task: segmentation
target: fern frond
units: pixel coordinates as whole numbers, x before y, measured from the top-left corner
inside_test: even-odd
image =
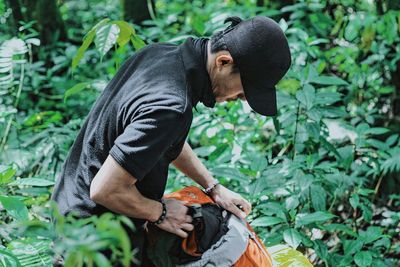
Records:
[[[25,55],[28,51],[27,44],[22,40],[17,38],[13,38],[6,41],[0,46],[0,88],[7,89],[11,87],[13,83],[14,79],[13,68],[15,64],[22,64],[26,63]]]
[[[389,151],[390,157],[385,160],[381,166],[383,173],[384,174],[396,172],[400,172],[400,148],[394,148]]]
[[[36,267],[43,266],[52,266],[52,258],[50,246],[52,241],[48,240],[26,239],[24,240],[15,240],[11,242],[8,246],[8,248],[16,257],[22,266]]]

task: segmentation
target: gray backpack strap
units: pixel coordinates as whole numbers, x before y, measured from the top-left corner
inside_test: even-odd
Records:
[[[210,267],[214,266],[223,267],[230,267],[236,262],[237,262],[246,250],[248,245],[250,235],[246,225],[244,221],[232,214],[228,221],[228,232],[217,241],[210,249],[205,252],[199,260],[185,264],[176,266],[181,267]]]

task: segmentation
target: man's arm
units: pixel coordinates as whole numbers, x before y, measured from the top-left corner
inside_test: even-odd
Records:
[[[114,212],[130,217],[144,219],[151,221],[156,221],[162,213],[162,205],[160,202],[144,197],[137,189],[135,185],[137,179],[134,177],[123,168],[109,155],[96,175],[90,185],[90,198],[95,202],[109,209]],[[187,213],[188,208],[181,202],[176,200],[165,200],[167,208],[167,216],[164,222],[157,226],[162,229],[185,238],[187,234],[184,230],[190,231],[194,228],[191,223],[192,219]]]
[[[133,177],[115,162],[111,156],[108,156],[106,160],[92,181],[90,188],[90,198],[95,202],[104,206],[117,213],[130,217],[138,218],[153,221],[157,220],[162,211],[162,204],[156,201],[146,198],[140,194],[135,185],[137,179]]]
[[[204,188],[211,186],[215,180],[212,175],[203,164],[191,148],[189,144],[186,141],[180,154],[172,163],[177,168],[186,175]],[[211,196],[215,202],[227,210],[233,213],[237,216],[243,218],[250,213],[251,209],[251,205],[248,201],[243,198],[238,194],[232,191],[221,185],[217,185],[211,192]],[[239,204],[243,209],[243,211],[238,208]]]
[[[186,141],[179,156],[172,162],[174,166],[187,176],[200,185],[204,188],[206,188],[212,184],[215,180],[212,175],[204,165],[193,151],[190,146]]]

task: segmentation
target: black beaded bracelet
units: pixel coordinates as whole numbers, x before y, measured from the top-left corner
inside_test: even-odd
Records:
[[[161,202],[163,208],[162,213],[158,219],[158,220],[154,222],[150,222],[151,224],[158,225],[160,224],[165,220],[167,213],[166,205],[163,199],[158,200]]]

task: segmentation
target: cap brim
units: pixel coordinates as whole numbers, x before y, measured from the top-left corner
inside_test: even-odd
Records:
[[[250,107],[256,112],[262,115],[267,116],[276,116],[277,114],[276,94],[276,90],[275,86],[269,88],[258,86],[246,79],[242,79],[242,83],[246,99]]]

